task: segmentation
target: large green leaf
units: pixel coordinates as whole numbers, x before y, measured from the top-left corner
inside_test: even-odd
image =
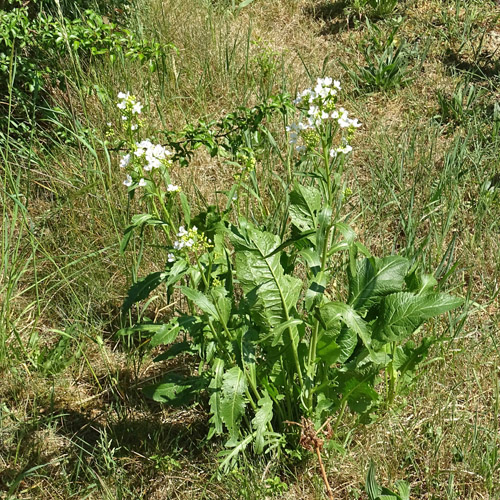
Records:
[[[254,418],[252,420],[252,424],[255,430],[255,449],[256,453],[262,453],[266,443],[265,437],[268,424],[271,422],[273,415],[273,403],[267,391],[264,391],[264,395],[258,402],[259,407],[255,414]]]
[[[167,345],[172,343],[176,340],[181,328],[179,325],[177,318],[173,318],[169,323],[163,324],[159,330],[155,333],[151,339],[151,346],[155,347],[159,345]]]
[[[201,309],[205,313],[210,316],[214,319],[218,320],[219,316],[217,310],[215,306],[208,297],[201,292],[185,286],[180,286],[179,288],[184,295]]]
[[[160,285],[168,276],[167,272],[160,271],[152,273],[140,280],[130,287],[127,296],[122,305],[122,312],[126,313],[133,304],[148,297],[150,293]]]
[[[300,184],[296,183],[293,190],[290,194],[290,201],[289,214],[293,225],[302,231],[313,229],[316,229],[316,215],[321,207],[321,195],[319,191],[312,187],[307,187]]]
[[[334,364],[338,359],[341,353],[341,348],[336,342],[338,331],[336,332],[325,332],[318,341],[316,353],[318,357],[328,365]]]
[[[279,237],[256,229],[249,225],[246,230],[247,240],[232,238],[236,251],[235,265],[237,277],[244,292],[254,321],[262,326],[277,326],[287,320],[291,309],[296,305],[302,286],[302,280],[284,274],[280,261],[280,251],[273,254],[273,250],[280,245]]]
[[[173,266],[166,270],[152,273],[140,280],[130,287],[126,298],[122,306],[122,312],[126,313],[134,303],[138,302],[147,298],[152,291],[157,288],[160,284],[164,283],[167,287],[177,282],[187,271],[187,264],[185,260],[180,259],[173,264]]]
[[[336,321],[340,320],[350,329],[356,333],[366,347],[370,350],[371,340],[371,336],[367,324],[351,306],[340,302],[332,302],[327,303],[319,309],[319,312],[321,320],[325,329],[330,329],[330,325],[334,325]]]
[[[143,389],[144,394],[158,402],[167,403],[173,406],[180,406],[190,403],[202,390],[206,388],[207,380],[205,377],[186,377],[177,373],[169,373],[164,377],[160,383],[147,387]]]
[[[238,366],[236,366],[225,372],[223,376],[222,391],[223,396],[220,411],[220,416],[227,428],[230,434],[231,440],[237,440],[239,433],[240,421],[244,413],[246,404],[245,393],[247,385],[244,373]]]
[[[342,395],[342,398],[346,400],[351,411],[360,414],[367,412],[378,400],[379,396],[373,387],[372,380],[368,377],[362,377],[357,374],[352,374],[352,376],[348,373],[344,378],[344,380],[339,380],[339,389]]]
[[[210,422],[212,426],[208,436],[209,440],[214,434],[219,435],[223,433],[222,406],[222,392],[224,361],[218,358],[213,362],[212,373],[212,379],[208,388],[212,391],[209,401],[211,417]]]
[[[401,292],[386,296],[382,301],[380,307],[379,316],[373,326],[373,338],[380,342],[385,343],[396,341],[400,342],[416,330],[425,320],[451,310],[461,305],[462,299],[458,298],[442,293],[434,293],[426,295],[418,295],[408,292]]]
[[[349,270],[348,274],[349,282],[349,294],[348,303],[357,310],[361,311],[365,311],[380,300],[384,296],[396,292],[401,291],[404,283],[404,279],[409,265],[407,259],[397,256],[389,256],[381,259],[375,257],[362,259],[356,263],[356,272],[354,276]]]
[[[342,363],[348,360],[353,353],[358,341],[358,337],[355,331],[346,327],[342,327],[341,331],[336,340],[339,346],[340,350],[340,354],[337,362]]]

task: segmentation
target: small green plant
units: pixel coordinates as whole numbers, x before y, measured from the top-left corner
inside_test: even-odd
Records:
[[[376,468],[374,462],[371,460],[367,475],[365,487],[369,500],[410,500],[410,485],[405,481],[400,480],[395,483],[397,493],[389,489],[378,484],[375,476],[376,472]]]
[[[360,47],[366,64],[362,66],[354,64],[355,68],[342,64],[357,91],[386,91],[410,84],[413,80],[416,69],[410,65],[413,57],[413,52],[404,40],[400,40],[396,37],[400,24],[393,28],[387,36],[382,33],[381,29],[367,21],[370,35]]]
[[[348,5],[344,10],[348,17],[354,15],[360,18],[382,18],[393,13],[400,0],[351,0]]]
[[[250,447],[257,453],[277,451],[299,442],[308,449],[321,450],[306,443],[290,423],[335,437],[346,411],[350,411],[366,422],[378,408],[391,404],[410,374],[425,357],[432,340],[424,335],[419,345],[407,340],[427,321],[460,305],[462,300],[435,290],[438,281],[431,275],[423,274],[416,263],[397,255],[376,258],[358,240],[342,214],[346,190],[342,180],[344,168],[352,150],[351,142],[360,123],[338,104],[339,82],[325,77],[295,98],[293,109],[278,107],[287,119],[298,119],[287,126],[289,146],[283,154],[286,179],[283,184],[286,196],[273,233],[265,216],[260,221],[248,203],[242,212],[237,201],[260,190],[240,181],[226,191],[227,204],[194,215],[182,187],[171,182],[174,154],[163,145],[147,140],[139,141],[141,104],[127,92],[119,95],[129,151],[121,159],[130,196],[139,196],[148,212],[135,216],[121,246],[125,251],[134,231],[154,227],[163,232],[165,243],[165,263],[162,269],[134,282],[123,305],[124,314],[160,286],[165,288],[168,301],[173,295],[183,297],[185,303],[167,323],[148,322],[124,329],[121,333],[149,332],[151,346],[169,346],[156,360],[171,359],[184,352],[199,357],[200,363],[192,373],[171,372],[144,392],[153,399],[174,405],[186,404],[204,392],[209,396],[210,428],[208,437],[227,436],[226,449],[220,454],[222,470],[231,470],[241,453]],[[253,143],[244,129],[238,133],[248,139],[244,149],[225,149],[226,159],[241,166],[241,178],[257,170],[259,141]]]
[[[456,87],[451,96],[447,95],[441,90],[437,90],[437,96],[440,112],[439,117],[442,122],[453,122],[457,124],[462,124],[475,113],[478,105],[481,99],[485,94],[485,90],[480,88],[473,84],[469,84],[466,82],[460,82]]]

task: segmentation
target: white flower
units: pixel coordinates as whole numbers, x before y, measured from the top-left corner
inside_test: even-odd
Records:
[[[358,121],[357,117],[356,119],[352,119],[351,122],[351,126],[356,127],[354,128],[358,128],[362,126],[362,124]]]
[[[151,154],[155,157],[159,159],[164,159],[167,154],[169,154],[169,151],[168,153],[165,147],[164,148],[161,144],[157,144],[152,147],[152,149]]]
[[[107,122],[107,126],[110,127],[112,127],[112,123],[111,122]]]
[[[117,104],[117,106],[118,108],[123,110],[126,109],[126,102],[124,101],[122,101]]]
[[[298,138],[298,134],[294,132],[293,131],[290,135],[289,144],[295,144],[297,142]]]
[[[138,129],[138,125],[137,124],[133,124],[132,126],[131,124],[131,130],[134,131]]]
[[[160,160],[151,156],[149,152],[147,152],[146,155],[147,165],[143,168],[146,170],[151,170],[154,168],[159,168],[161,164]]]
[[[346,143],[343,147],[339,147],[330,151],[330,156],[333,158],[335,158],[338,154],[339,153],[347,154],[351,152],[353,147]]]
[[[182,241],[175,241],[173,247],[174,245],[174,249],[179,250],[181,250],[184,246],[184,242]]]
[[[177,234],[178,237],[182,237],[188,234],[188,233],[184,227],[185,226],[180,226],[179,228],[179,232]]]
[[[308,111],[308,114],[311,116],[316,116],[319,111],[319,108],[316,106],[311,106]]]
[[[346,144],[343,148],[341,147],[337,148],[337,151],[340,153],[347,154],[352,151],[352,147],[348,144]]]
[[[299,154],[305,152],[306,150],[306,146],[302,145],[294,147]]]
[[[121,99],[127,99],[130,95],[130,94],[128,91],[127,93],[119,92],[118,94],[118,98]]]
[[[339,114],[337,110],[334,110],[331,114],[331,118],[333,119],[337,119],[339,118]]]
[[[344,111],[338,120],[338,123],[341,128],[346,128],[350,126],[351,124],[351,120],[347,117],[348,113],[344,110]]]
[[[320,85],[329,87],[332,83],[332,78],[330,77],[327,77],[323,78],[318,78],[317,83]]]
[[[131,155],[129,154],[127,154],[123,156],[120,161],[120,166],[121,168],[125,168],[130,163]]]
[[[168,192],[175,192],[180,191],[180,190],[179,186],[171,184],[168,184],[167,189]]]
[[[185,246],[190,247],[192,247],[194,244],[194,240],[191,238],[189,239],[185,242]]]
[[[127,174],[126,180],[124,181],[123,182],[124,185],[128,187],[130,187],[132,185],[133,181],[131,176]]]
[[[147,139],[140,142],[141,143],[136,143],[136,146],[139,148],[144,149],[148,149],[152,147],[154,145]]]
[[[122,115],[122,121],[127,121],[128,119],[128,117],[124,115]]]
[[[340,81],[336,80],[333,81],[333,85],[337,90],[341,90],[341,86]]]
[[[132,113],[135,114],[140,114],[143,107],[143,106],[140,102],[136,102],[133,106],[132,109]]]
[[[167,256],[167,262],[169,262],[170,263],[175,261],[175,257],[174,254],[170,253],[168,253]]]
[[[145,187],[147,184],[145,179],[143,178],[142,177],[139,181],[138,186],[141,187]]]

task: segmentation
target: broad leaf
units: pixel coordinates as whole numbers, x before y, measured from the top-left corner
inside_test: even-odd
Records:
[[[144,394],[158,402],[167,403],[173,406],[180,406],[190,403],[202,390],[206,388],[207,382],[206,378],[202,377],[185,377],[176,373],[169,373],[164,377],[160,383],[147,387],[143,389]]]
[[[122,306],[122,312],[125,314],[133,304],[148,297],[150,293],[160,285],[168,277],[168,273],[162,271],[152,273],[134,284],[130,288]]]
[[[316,229],[316,213],[321,209],[321,195],[319,191],[312,187],[307,187],[300,184],[296,183],[293,190],[290,194],[290,201],[289,214],[293,225],[302,231]]]
[[[432,291],[437,284],[437,280],[435,278],[432,274],[423,274],[418,272],[418,270],[416,270],[408,275],[405,279],[407,287],[407,291],[415,292],[419,295]]]
[[[175,358],[178,354],[185,353],[194,354],[193,346],[191,342],[185,341],[181,341],[183,342],[178,342],[174,344],[166,351],[154,358],[153,362],[157,362],[167,360]]]
[[[209,298],[201,292],[185,286],[180,286],[179,288],[184,295],[195,304],[206,314],[214,319],[218,320],[219,318],[215,305],[211,302]]]
[[[209,400],[211,417],[210,420],[212,427],[207,438],[210,439],[214,434],[219,435],[223,433],[222,408],[222,392],[224,361],[218,358],[213,362],[212,373],[212,379],[210,383],[209,388],[212,392]]]
[[[343,363],[349,359],[353,353],[358,341],[358,337],[355,331],[346,327],[342,327],[341,331],[336,340],[339,346],[340,350],[340,354],[338,360],[339,363]]]
[[[346,398],[350,409],[355,413],[362,414],[372,407],[375,402],[379,399],[379,396],[369,381],[361,380],[357,380],[356,378],[352,378],[342,387],[343,391],[343,398]]]
[[[461,305],[462,299],[458,298],[442,293],[435,293],[423,296],[414,294],[407,292],[400,292],[388,296],[383,299],[380,308],[379,316],[373,326],[373,338],[380,342],[385,343],[396,341],[400,342],[416,330],[425,320],[451,310]]]
[[[361,311],[367,311],[371,306],[380,301],[381,297],[396,292],[401,291],[404,283],[404,279],[409,265],[407,260],[398,256],[390,256],[381,259],[373,257],[361,260],[356,263],[356,271],[355,275],[349,271],[348,275],[349,281],[349,294],[348,303],[355,309]]]
[[[309,268],[313,273],[315,275],[320,271],[321,267],[321,260],[320,256],[316,250],[312,248],[307,248],[300,251],[299,254],[304,260]]]
[[[221,410],[220,414],[221,418],[228,430],[232,440],[238,438],[239,432],[240,420],[244,413],[246,404],[245,393],[247,386],[244,373],[238,366],[235,366],[224,373],[222,388],[223,398],[221,404]]]
[[[172,343],[176,340],[181,328],[178,323],[177,318],[175,318],[168,323],[163,324],[161,328],[155,333],[151,339],[151,346],[155,347],[159,345],[167,345]]]
[[[259,409],[257,410],[253,419],[252,420],[252,424],[256,434],[255,437],[255,449],[256,453],[262,453],[266,444],[265,437],[267,426],[271,421],[273,416],[273,403],[267,391],[264,391],[264,395],[258,402]]]
[[[316,353],[317,357],[319,358],[328,365],[334,364],[338,359],[341,353],[341,349],[339,345],[335,342],[338,335],[338,331],[336,332],[325,332],[318,341]]]
[[[334,302],[332,301],[321,307],[319,311],[322,322],[325,329],[330,329],[329,325],[333,325],[339,319],[343,321],[345,325],[356,333],[366,347],[370,350],[371,340],[370,332],[366,323],[351,306],[340,302]]]
[[[287,320],[289,311],[296,305],[302,286],[302,280],[284,274],[280,261],[280,252],[272,254],[273,250],[279,245],[280,241],[278,237],[266,232],[262,232],[248,225],[247,232],[247,240],[232,237],[232,241],[238,251],[235,258],[236,273],[247,300],[254,321],[261,326],[276,326]]]

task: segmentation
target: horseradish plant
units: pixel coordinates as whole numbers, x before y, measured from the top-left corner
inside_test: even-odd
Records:
[[[227,193],[228,203],[222,210],[214,207],[194,217],[182,187],[171,183],[170,174],[182,140],[171,141],[174,148],[140,139],[141,129],[137,118],[142,106],[129,93],[119,95],[130,150],[120,160],[129,194],[141,197],[147,212],[134,216],[121,245],[124,251],[134,232],[142,235],[146,224],[158,228],[165,233],[165,267],[133,284],[123,305],[124,313],[158,286],[165,286],[167,300],[177,293],[186,300],[167,323],[143,323],[121,332],[149,332],[151,346],[169,346],[156,360],[172,359],[182,353],[196,354],[201,362],[190,376],[170,371],[160,382],[145,391],[156,400],[171,404],[185,404],[202,393],[208,396],[210,416],[209,436],[227,436],[221,464],[226,470],[232,466],[239,453],[250,447],[257,453],[279,450],[297,441],[298,426],[287,425],[305,418],[318,428],[331,421],[328,434],[334,436],[347,410],[366,421],[380,406],[391,404],[399,391],[407,386],[418,364],[424,359],[434,338],[419,335],[417,343],[412,337],[426,321],[461,305],[461,300],[436,290],[436,278],[423,273],[407,259],[396,255],[373,257],[344,220],[343,207],[346,194],[341,177],[352,149],[351,142],[360,123],[338,104],[339,81],[319,78],[315,87],[300,92],[293,105],[281,96],[281,104],[265,108],[265,112],[246,111],[253,121],[227,122],[228,134],[205,127],[197,136],[200,144],[210,144],[213,151],[215,135],[224,142],[216,151],[243,168],[239,180]],[[279,235],[262,229],[266,222],[235,215],[233,197],[246,195],[241,176],[255,175],[258,137],[271,134],[262,121],[275,111],[297,120],[286,127],[290,146],[282,156],[289,183]],[[241,149],[232,148],[226,142],[227,137],[240,138]]]

